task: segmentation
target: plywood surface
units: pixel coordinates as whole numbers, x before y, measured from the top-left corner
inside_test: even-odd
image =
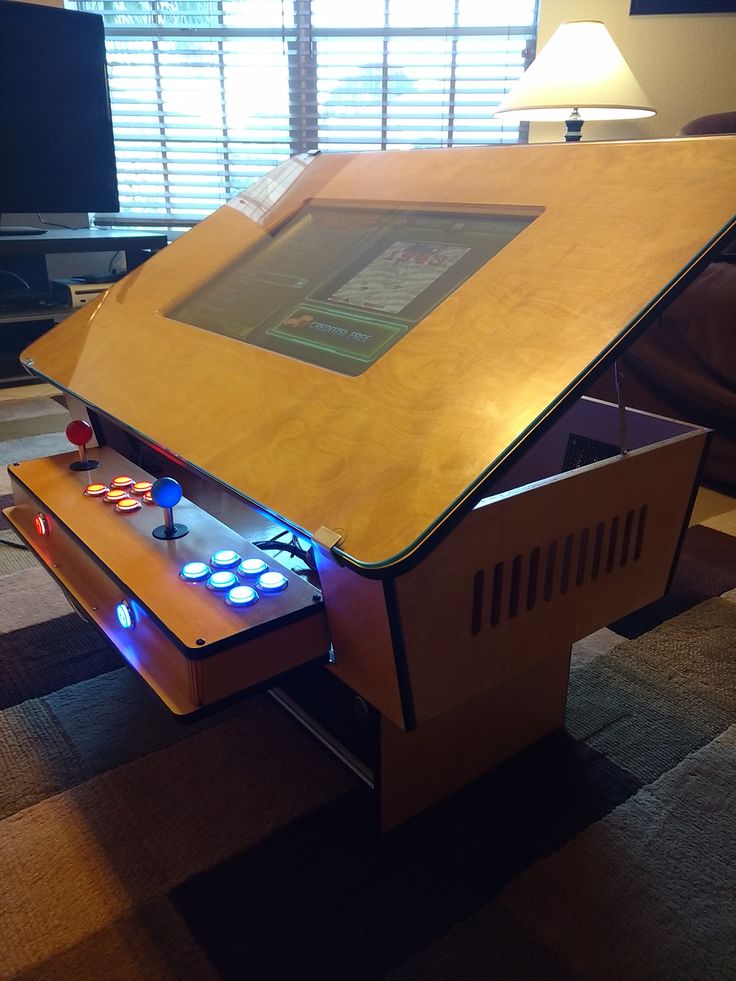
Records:
[[[733,222],[736,137],[617,144],[543,145],[316,157],[281,198],[256,221],[234,207],[224,207],[110,290],[99,306],[81,311],[32,345],[26,353],[41,374],[311,535],[322,525],[341,534],[340,553],[357,566],[387,567],[424,541],[522,437],[553,411],[556,404],[636,324],[655,298],[666,293],[710,241]],[[312,198],[341,201],[406,202],[416,206],[465,205],[544,208],[537,219],[361,376],[349,377],[174,321],[162,313],[263,237],[268,227]]]
[[[174,508],[174,520],[189,527],[188,535],[168,541],[153,537],[152,531],[163,524],[163,511],[154,505],[145,505],[131,514],[116,513],[112,504],[83,495],[86,484],[96,482],[108,484],[117,475],[131,476],[134,480],[153,480],[147,472],[125,460],[107,446],[89,452],[100,464],[98,468],[83,472],[69,471],[69,463],[77,459],[76,453],[20,462],[9,467],[12,479],[34,496],[51,515],[49,538],[35,541],[43,560],[54,553],[56,524],[60,521],[63,535],[67,528],[86,551],[121,584],[119,599],[134,596],[168,631],[173,640],[191,656],[208,654],[215,645],[244,639],[249,631],[263,629],[278,618],[312,611],[314,590],[300,578],[185,498]],[[213,552],[222,548],[233,549],[244,558],[261,558],[288,578],[287,590],[262,598],[254,605],[245,609],[229,607],[221,594],[215,594],[202,583],[182,582],[178,572],[187,561],[208,561]],[[28,504],[25,524],[32,528],[35,509]]]

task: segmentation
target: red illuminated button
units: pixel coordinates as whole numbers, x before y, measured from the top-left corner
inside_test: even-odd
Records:
[[[153,481],[143,480],[141,481],[137,481],[131,486],[131,492],[137,495],[144,495],[151,491]]]
[[[131,487],[134,483],[133,477],[128,476],[115,476],[110,483],[111,489],[123,489]]]
[[[129,497],[126,491],[121,489],[111,489],[104,495],[103,500],[108,503],[114,503],[116,504],[120,501]]]
[[[144,504],[156,506],[150,491],[143,493],[142,499]]]
[[[49,533],[49,525],[47,516],[42,513],[38,513],[34,519],[34,523],[37,533],[41,536],[47,536]]]
[[[118,502],[115,506],[115,511],[125,513],[136,511],[142,507],[140,501],[126,497]]]
[[[102,496],[108,492],[108,486],[102,483],[91,483],[85,487],[84,492],[85,496],[95,497]]]

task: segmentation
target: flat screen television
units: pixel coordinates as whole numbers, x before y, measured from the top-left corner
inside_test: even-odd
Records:
[[[119,210],[116,166],[108,85],[103,21],[100,15],[11,0],[0,0],[0,215],[27,213],[114,212]]]

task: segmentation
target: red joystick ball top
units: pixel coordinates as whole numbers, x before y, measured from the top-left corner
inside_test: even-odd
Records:
[[[77,446],[84,446],[89,442],[93,435],[93,429],[86,421],[79,419],[70,421],[65,431],[68,441]]]

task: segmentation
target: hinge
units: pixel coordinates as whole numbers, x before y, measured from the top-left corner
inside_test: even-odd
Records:
[[[329,551],[333,549],[341,540],[343,536],[342,533],[336,532],[322,525],[312,537],[320,545]]]

